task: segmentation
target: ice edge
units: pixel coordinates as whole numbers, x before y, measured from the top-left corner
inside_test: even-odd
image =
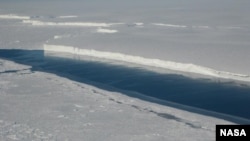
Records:
[[[79,27],[109,27],[115,25],[122,24],[124,23],[105,23],[89,22],[45,22],[37,20],[23,20],[22,23],[27,24],[31,24],[33,26],[64,26]]]
[[[222,71],[220,71],[205,67],[192,64],[181,63],[170,61],[168,61],[157,59],[146,58],[138,56],[134,56],[120,53],[109,52],[99,51],[91,49],[82,49],[75,47],[71,46],[55,45],[44,44],[43,49],[44,47],[44,51],[48,51],[59,52],[69,53],[79,55],[95,57],[100,58],[107,59],[132,63],[148,66],[157,67],[165,69],[175,70],[176,71],[187,72],[205,75],[214,77],[230,79],[242,81],[250,82],[250,76],[248,75],[241,74]]]
[[[98,28],[97,31],[97,33],[117,33],[118,31],[119,30],[106,29],[102,28]]]
[[[8,14],[6,15],[0,15],[0,19],[13,19],[24,20],[28,20],[31,18],[27,16],[20,16],[13,14]]]

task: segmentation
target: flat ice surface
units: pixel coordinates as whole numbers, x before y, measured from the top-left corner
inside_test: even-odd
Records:
[[[192,64],[231,74],[250,75],[250,14],[250,1],[246,0],[153,0],[97,0],[93,1],[85,0],[43,0],[12,0],[8,1],[0,0],[0,49],[41,49],[47,45],[66,46],[75,47],[79,49],[94,50],[101,52],[117,53],[185,64]],[[0,139],[7,140],[118,140],[214,140],[214,124],[225,124],[229,122],[143,101],[125,96],[121,94],[102,90],[50,74],[30,71],[28,66],[24,66],[0,59]]]
[[[10,141],[19,140],[24,141],[31,140],[44,141],[71,140],[75,141],[84,140],[92,141],[105,140],[109,141],[114,140],[126,141],[130,140],[139,141],[159,141],[166,140],[171,141],[182,140],[187,141],[194,140],[192,141],[200,140],[209,141],[215,139],[215,124],[234,124],[223,120],[209,117],[169,107],[143,101],[139,99],[126,96],[120,93],[105,91],[92,86],[80,83],[54,75],[42,72],[32,72],[30,66],[22,65],[0,59],[0,135],[0,139]]]

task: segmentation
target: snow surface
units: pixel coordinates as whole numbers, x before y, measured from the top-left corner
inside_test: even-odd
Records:
[[[134,140],[136,141],[165,140],[173,141],[178,140],[215,140],[215,123],[226,124],[230,124],[230,122],[214,118],[188,112],[165,106],[143,101],[139,99],[126,96],[120,93],[105,91],[95,87],[73,81],[51,74],[40,72],[32,72],[29,66],[20,65],[12,62],[0,59],[0,112],[0,140],[41,140],[45,141],[62,140],[72,140],[76,141],[81,140],[119,140],[123,141]]]
[[[12,0],[10,1],[0,1],[0,49],[44,50],[49,51],[60,51],[128,62],[176,70],[209,75],[215,77],[230,78],[238,80],[249,81],[250,69],[250,13],[250,1],[220,0],[220,2],[213,0],[182,0],[178,1],[168,0],[159,0],[155,1],[149,0],[109,0],[105,1],[99,0],[92,1],[82,0],[69,0],[20,1]],[[52,74],[37,71],[33,72],[30,66],[21,65],[0,58],[0,140],[50,140],[88,140],[92,141],[107,140],[143,141],[156,140],[180,141],[201,140],[215,140],[215,124],[235,124],[228,121],[216,118],[144,101],[124,95],[118,92],[105,91],[90,85],[80,83]]]

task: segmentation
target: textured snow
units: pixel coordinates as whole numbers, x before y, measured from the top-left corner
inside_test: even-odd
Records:
[[[192,113],[177,109],[152,103],[129,97],[117,92],[110,92],[89,85],[76,82],[51,74],[40,72],[32,72],[28,66],[21,65],[8,61],[0,59],[2,71],[11,72],[8,70],[19,68],[18,73],[0,73],[0,140],[19,140],[23,141],[32,140],[44,141],[65,140],[71,140],[75,141],[82,140],[119,140],[123,141],[134,140],[142,141],[153,140],[168,140],[172,141],[179,140],[213,140],[215,137],[215,124],[230,124],[230,122],[214,118]]]

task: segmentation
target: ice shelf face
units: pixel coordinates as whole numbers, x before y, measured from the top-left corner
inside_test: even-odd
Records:
[[[113,60],[119,61],[123,61],[125,62],[138,64],[148,66],[156,67],[178,71],[194,73],[211,76],[214,77],[231,79],[243,81],[250,81],[250,76],[247,75],[228,72],[215,70],[213,69],[193,64],[178,63],[178,62],[169,61],[157,59],[146,58],[138,56],[134,56],[120,53],[99,51],[91,49],[81,49],[76,47],[59,45],[54,45],[44,44],[44,50],[47,51],[61,52],[74,54],[94,57]]]
[[[34,26],[63,26],[78,27],[110,27],[112,25],[118,24],[116,23],[104,23],[88,22],[45,22],[37,20],[23,20],[22,22],[26,24],[30,24]]]

